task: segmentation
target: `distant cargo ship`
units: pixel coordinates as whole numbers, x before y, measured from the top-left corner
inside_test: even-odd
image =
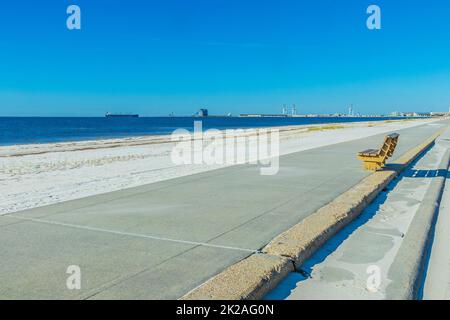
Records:
[[[139,116],[139,114],[116,114],[106,113],[105,116],[107,118],[138,118]]]

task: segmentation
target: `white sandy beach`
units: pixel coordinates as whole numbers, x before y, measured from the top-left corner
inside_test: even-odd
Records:
[[[172,162],[171,153],[175,145],[168,136],[153,136],[107,140],[28,145],[0,147],[0,215],[60,202],[156,182],[224,167],[226,165],[176,165]],[[338,127],[333,129],[331,124],[313,125],[289,127],[280,127],[280,151],[281,155],[357,139],[411,127],[434,121],[430,119],[387,121],[337,124]]]

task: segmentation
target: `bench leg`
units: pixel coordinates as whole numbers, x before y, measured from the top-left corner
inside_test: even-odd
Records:
[[[376,171],[382,168],[382,163],[372,162],[364,162],[364,169],[370,171]]]

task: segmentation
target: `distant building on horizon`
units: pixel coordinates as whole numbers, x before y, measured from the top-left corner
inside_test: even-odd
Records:
[[[202,117],[208,117],[209,113],[208,115],[208,109],[203,108],[199,110],[197,114],[197,116]]]
[[[450,114],[450,109],[449,112],[430,112],[430,116],[434,117],[449,116]]]
[[[390,114],[390,116],[395,117],[423,117],[440,116],[444,116],[445,114],[445,112],[399,112],[395,111]]]

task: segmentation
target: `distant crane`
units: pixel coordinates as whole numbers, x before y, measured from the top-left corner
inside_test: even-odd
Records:
[[[349,117],[353,117],[354,115],[353,104],[351,104],[348,111],[348,115]]]
[[[297,109],[295,104],[293,104],[292,109],[292,116],[298,115],[297,114]]]

